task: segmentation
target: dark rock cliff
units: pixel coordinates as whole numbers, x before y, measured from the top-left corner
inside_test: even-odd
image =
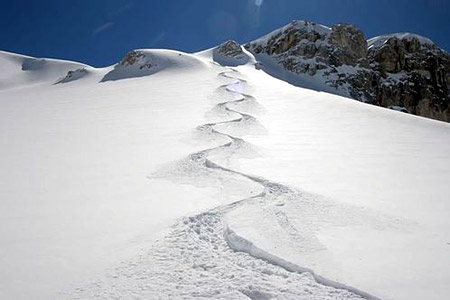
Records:
[[[365,102],[439,120],[450,122],[450,55],[428,39],[417,35],[406,33],[393,34],[373,38],[367,41],[362,31],[350,24],[336,24],[331,28],[311,22],[301,21],[294,21],[286,26],[245,45],[246,49],[253,53],[257,59],[263,55],[271,57],[283,70],[296,74],[305,74],[335,89],[337,94],[344,95]]]

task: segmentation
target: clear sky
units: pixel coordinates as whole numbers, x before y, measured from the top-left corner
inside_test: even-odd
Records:
[[[250,41],[288,23],[295,18],[318,22],[329,26],[339,22],[353,23],[363,30],[368,38],[385,33],[409,31],[420,34],[430,38],[441,47],[449,51],[450,47],[450,0],[0,0],[0,49],[33,56],[58,58],[79,61],[95,66],[105,66],[115,63],[129,50],[139,48],[167,48],[192,52],[208,48],[228,39],[234,39],[242,43]]]

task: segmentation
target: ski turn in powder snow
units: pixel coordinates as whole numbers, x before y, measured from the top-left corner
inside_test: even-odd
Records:
[[[247,112],[262,110],[255,98],[243,92],[252,87],[243,79],[238,77],[240,73],[232,68],[220,73],[221,80],[233,81],[218,88],[213,98],[216,102],[211,114],[227,120],[208,123],[197,127],[197,131],[204,138],[222,143],[218,146],[189,155],[186,159],[167,165],[148,178],[165,178],[179,183],[204,186],[220,184],[226,193],[239,186],[249,192],[243,200],[221,206],[200,214],[182,219],[172,226],[170,233],[155,243],[150,251],[141,256],[137,261],[128,262],[113,272],[105,279],[78,289],[69,297],[77,299],[110,299],[114,298],[129,299],[271,299],[378,299],[373,296],[358,290],[318,276],[313,271],[288,262],[256,247],[252,242],[238,235],[227,223],[227,216],[245,205],[263,208],[269,203],[273,209],[267,212],[276,218],[278,223],[294,238],[301,239],[301,233],[290,223],[288,217],[278,208],[289,202],[297,202],[299,206],[305,205],[310,207],[315,200],[309,195],[297,190],[265,179],[235,171],[228,167],[231,157],[237,153],[244,155],[255,151],[242,137],[248,134],[258,134],[265,131],[263,127],[250,113],[239,112],[240,107]],[[225,97],[230,100],[223,101]]]

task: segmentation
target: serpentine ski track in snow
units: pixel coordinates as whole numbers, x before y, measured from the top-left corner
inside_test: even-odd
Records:
[[[222,93],[232,100],[215,103],[213,111],[232,120],[204,124],[196,128],[200,134],[214,140],[223,141],[219,146],[194,153],[184,160],[173,164],[151,177],[166,178],[184,183],[205,186],[221,184],[225,190],[230,189],[237,185],[250,187],[248,197],[178,221],[164,238],[158,240],[148,252],[136,261],[128,263],[117,269],[105,279],[80,289],[72,296],[77,299],[200,299],[376,299],[375,297],[353,288],[326,279],[315,274],[310,270],[291,263],[258,248],[250,241],[239,236],[227,225],[226,216],[244,205],[260,205],[285,199],[294,199],[298,202],[306,201],[302,192],[265,179],[235,171],[221,163],[237,153],[251,151],[251,147],[242,137],[227,132],[254,132],[262,129],[255,116],[238,111],[240,106],[258,107],[255,98],[242,92],[244,86],[250,86],[246,81],[228,74],[240,74],[235,69],[228,69],[218,75],[224,80],[234,81],[218,88]],[[289,222],[289,218],[281,210],[272,212],[280,226],[295,237],[297,229]]]

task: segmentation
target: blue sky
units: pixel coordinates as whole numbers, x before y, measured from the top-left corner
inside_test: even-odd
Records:
[[[441,47],[448,51],[450,47],[450,0],[272,0],[71,0],[13,0],[0,0],[0,49],[34,56],[59,58],[79,61],[95,66],[105,66],[117,62],[127,51],[137,48],[167,48],[192,52],[211,47],[227,39],[234,39],[242,43],[252,40],[277,28],[295,19],[301,19],[318,22],[330,26],[335,23],[344,22],[355,24],[364,31],[367,37],[393,32],[415,32],[430,38]]]

